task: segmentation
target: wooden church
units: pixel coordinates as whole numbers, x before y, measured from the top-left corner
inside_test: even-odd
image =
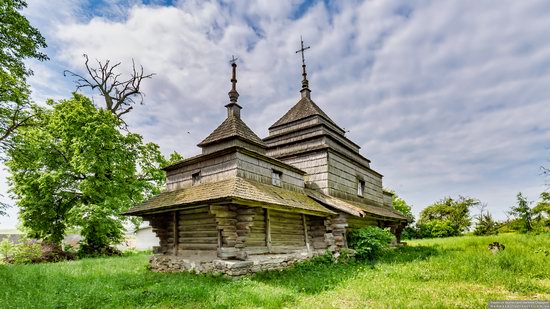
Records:
[[[281,268],[300,260],[324,253],[328,250],[335,253],[347,247],[346,233],[352,229],[371,225],[390,228],[398,240],[408,219],[392,208],[392,194],[383,190],[381,174],[371,169],[369,160],[359,153],[360,147],[345,136],[345,131],[315,104],[311,98],[304,62],[302,66],[303,77],[300,101],[269,128],[269,136],[261,140],[241,119],[241,107],[237,102],[239,95],[236,89],[236,62],[232,61],[232,88],[229,93],[230,103],[226,105],[227,117],[211,134],[197,145],[203,150],[200,154],[166,167],[166,188],[164,192],[127,211],[126,215],[139,216],[150,223],[160,241],[151,259],[151,269],[158,271],[220,272],[236,276],[264,270]]]

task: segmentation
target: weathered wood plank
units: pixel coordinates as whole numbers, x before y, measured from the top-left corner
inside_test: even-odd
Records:
[[[216,238],[218,237],[194,237],[190,238],[181,238],[179,243],[182,244],[217,244],[218,239]]]
[[[217,237],[218,233],[217,230],[205,230],[201,231],[197,230],[198,231],[180,231],[179,234],[180,240],[181,238],[200,237]]]
[[[210,224],[192,225],[181,225],[178,227],[180,231],[188,232],[197,231],[207,231],[214,230],[217,228],[217,224],[215,223],[208,223]]]
[[[178,247],[181,250],[216,250],[217,248],[217,244],[179,244]]]
[[[201,213],[207,213],[208,211],[208,207],[206,206],[202,207],[189,209],[185,209],[179,210],[179,213],[182,215],[194,214]]]
[[[273,252],[271,251],[272,247],[271,230],[270,214],[270,210],[268,209],[265,210],[266,214],[266,242],[268,250],[268,252]]]

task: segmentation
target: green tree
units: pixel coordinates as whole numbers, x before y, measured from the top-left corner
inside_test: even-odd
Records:
[[[525,196],[520,192],[517,195],[517,205],[511,207],[509,214],[516,217],[521,223],[520,232],[530,232],[533,228],[532,223],[533,215],[533,211],[530,207],[531,202],[529,202]]]
[[[412,212],[412,207],[403,199],[396,194],[397,193],[391,192],[393,193],[392,200],[392,204],[395,210],[399,211],[400,213],[414,221],[414,216]]]
[[[417,225],[423,237],[442,237],[457,236],[468,230],[471,225],[470,208],[471,208],[480,204],[479,200],[472,198],[460,196],[458,199],[447,197],[425,208],[420,214],[420,218]]]
[[[123,222],[127,219],[119,214],[159,191],[164,181],[164,172],[159,168],[169,162],[161,154],[158,146],[152,143],[145,144],[139,134],[124,133],[119,130],[120,120],[108,110],[96,108],[90,99],[75,93],[71,99],[47,103],[51,107],[40,110],[37,114],[38,125],[21,128],[14,140],[16,146],[8,151],[9,159],[6,163],[11,174],[9,181],[13,195],[20,210],[20,216],[23,226],[30,231],[31,236],[59,244],[67,228],[74,226],[80,228],[83,238],[82,249],[90,253],[104,252],[111,245],[119,242],[123,236]],[[172,159],[178,159],[176,154]]]
[[[486,212],[482,212],[478,217],[477,215],[474,231],[473,230],[474,235],[479,235],[477,236],[486,235],[491,235],[498,234],[499,223],[493,219],[492,215],[487,211]]]
[[[544,192],[540,194],[540,199],[536,206],[532,209],[534,218],[534,220],[537,224],[537,225],[546,230],[550,230],[550,192]]]
[[[1,0],[0,5],[0,146],[5,147],[7,142],[17,128],[27,123],[30,118],[29,111],[31,107],[28,86],[25,78],[32,74],[31,70],[27,69],[24,63],[24,59],[36,59],[42,61],[48,59],[46,55],[39,50],[47,46],[44,38],[37,29],[31,26],[29,22],[20,12],[28,4],[22,0]]]
[[[4,152],[17,128],[30,123],[32,105],[30,101],[30,92],[25,78],[33,73],[26,68],[23,59],[47,60],[47,56],[39,50],[46,47],[45,39],[36,28],[32,27],[28,21],[19,11],[26,7],[26,2],[22,0],[1,0],[0,5],[0,153]],[[0,216],[5,215],[5,210],[9,205],[0,202]]]

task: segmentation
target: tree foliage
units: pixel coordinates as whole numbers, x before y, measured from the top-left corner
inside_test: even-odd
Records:
[[[394,192],[391,193],[393,193],[392,200],[392,204],[395,210],[399,211],[400,213],[409,218],[414,221],[414,216],[412,212],[412,208],[405,200],[400,197]]]
[[[533,228],[532,222],[533,216],[533,211],[530,207],[530,203],[524,195],[520,191],[517,195],[517,205],[511,207],[509,214],[517,218],[520,223],[520,232],[530,232]]]
[[[470,210],[471,208],[480,204],[479,200],[473,198],[460,196],[458,199],[447,197],[425,208],[420,214],[420,218],[417,225],[418,228],[422,237],[446,237],[462,235],[471,225]]]
[[[487,211],[486,212],[482,212],[478,217],[477,215],[474,231],[473,230],[474,235],[482,236],[483,235],[493,235],[498,234],[498,229],[500,225],[497,221],[493,219],[492,215]]]
[[[544,192],[540,194],[540,199],[536,206],[533,209],[534,220],[536,223],[538,225],[544,229],[550,231],[550,192]]]
[[[158,191],[164,180],[164,172],[159,168],[169,162],[161,155],[158,146],[152,143],[145,144],[139,134],[124,133],[119,130],[120,120],[109,111],[96,108],[89,98],[74,93],[72,98],[58,102],[48,101],[49,108],[42,109],[37,115],[38,126],[23,127],[15,138],[16,146],[8,151],[9,159],[6,164],[11,174],[9,181],[13,195],[20,209],[20,218],[24,227],[30,232],[29,236],[57,243],[61,241],[67,228],[75,226],[79,228],[84,239],[82,246],[92,252],[99,252],[120,241],[123,235],[123,223],[126,218],[119,214]]]
[[[381,256],[388,247],[390,243],[395,237],[389,230],[372,226],[354,230],[348,234],[348,243],[350,247],[356,251],[356,257],[360,259],[373,260]]]
[[[39,50],[47,46],[44,38],[37,29],[31,26],[29,22],[20,12],[27,4],[22,0],[2,0],[0,4],[0,147],[4,148],[16,129],[29,121],[31,104],[29,97],[30,92],[25,78],[32,74],[31,70],[27,69],[24,62],[25,59],[36,59],[42,61],[48,59],[46,55]]]

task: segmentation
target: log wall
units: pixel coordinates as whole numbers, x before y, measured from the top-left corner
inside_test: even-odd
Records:
[[[208,206],[198,208],[181,210],[176,212],[178,223],[178,248],[183,251],[188,250],[217,250],[218,244],[218,233],[217,224],[215,216],[210,213]]]
[[[306,216],[307,220],[308,233],[309,239],[310,244],[313,249],[327,249],[328,245],[325,239],[325,235],[327,232],[325,224],[325,217],[310,216]]]
[[[306,248],[305,235],[303,219],[301,214],[284,212],[272,210],[269,210],[269,215],[271,239],[271,252],[276,253],[283,253]]]
[[[250,231],[247,238],[245,242],[246,250],[249,254],[268,253],[266,227],[266,209],[260,208],[256,208],[255,213],[252,219],[252,223],[249,229]]]

